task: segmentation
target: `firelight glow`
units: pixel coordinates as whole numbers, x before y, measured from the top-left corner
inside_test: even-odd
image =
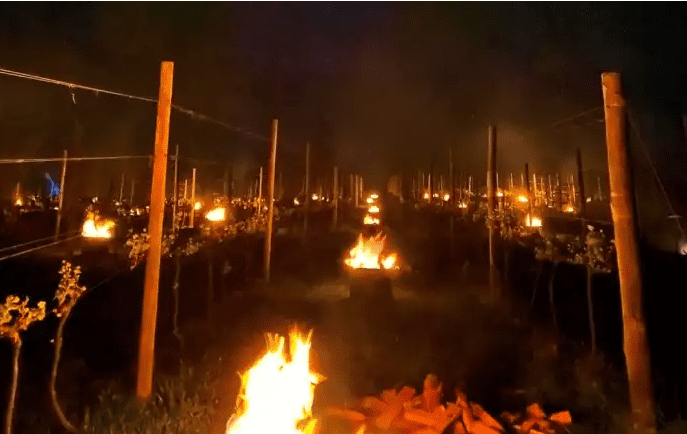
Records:
[[[567,213],[573,213],[575,210],[573,206],[569,204],[564,207],[563,211]]]
[[[202,208],[202,204],[201,202],[197,202],[194,204],[194,208],[196,211],[201,209]]]
[[[377,200],[379,196],[377,195],[379,194],[374,193],[369,196],[374,200]]]
[[[367,225],[378,225],[381,223],[380,222],[379,218],[376,217],[369,214],[366,214],[364,218],[364,224]]]
[[[376,205],[371,205],[369,208],[369,213],[376,214],[380,212],[380,210],[378,206]]]
[[[313,434],[317,427],[317,422],[312,416],[312,407],[315,387],[323,378],[310,371],[311,332],[308,336],[292,330],[289,335],[289,356],[285,355],[285,338],[278,335],[267,335],[268,347],[267,351],[246,373],[241,376],[242,384],[238,400],[237,411],[231,418],[227,424],[226,434]]]
[[[521,203],[526,203],[528,202],[528,198],[526,196],[522,195],[521,195],[516,199]]]
[[[225,221],[226,219],[226,208],[222,207],[218,207],[206,213],[206,218],[208,221],[215,222]]]
[[[537,217],[532,217],[531,220],[529,214],[527,217],[527,226],[530,227],[540,227],[542,226],[542,222],[541,218]]]
[[[94,213],[89,213],[82,227],[82,236],[87,238],[108,239],[113,237],[113,230],[115,225],[114,221],[106,219],[99,219]]]
[[[369,238],[364,238],[362,234],[359,235],[357,244],[349,251],[349,257],[344,260],[345,265],[354,269],[386,269],[384,270],[398,269],[396,252],[384,255],[386,236],[381,233]]]
[[[368,197],[366,200],[366,202],[369,204],[371,204],[375,201],[374,200],[372,197]]]
[[[450,194],[446,193],[445,195],[444,193],[443,200],[447,202],[450,200]]]

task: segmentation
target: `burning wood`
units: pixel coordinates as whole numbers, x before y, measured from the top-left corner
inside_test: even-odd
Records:
[[[217,207],[206,213],[206,219],[211,222],[219,222],[226,221],[227,209],[224,207]]]
[[[364,224],[367,225],[378,225],[381,223],[380,222],[379,218],[374,216],[370,214],[366,214],[364,218]]]
[[[417,394],[415,389],[405,386],[399,390],[393,389],[385,390],[379,397],[369,396],[361,400],[355,409],[336,407],[328,409],[327,416],[335,419],[347,421],[355,434],[362,434],[388,430],[396,433],[419,434],[439,434],[443,433],[460,434],[496,434],[505,432],[504,426],[500,423],[479,405],[468,401],[465,394],[457,390],[455,401],[442,404],[442,385],[435,376],[430,374],[425,379],[422,393]],[[547,417],[536,402],[528,407],[525,416],[503,413],[501,417],[505,424],[519,434],[556,434],[565,432],[566,427],[572,423],[570,413],[566,411],[553,414]]]
[[[376,235],[365,239],[361,233],[359,235],[357,244],[349,251],[349,257],[344,260],[345,265],[353,269],[379,269],[390,270],[399,268],[396,253],[386,253],[386,235],[379,233]]]
[[[371,205],[368,210],[369,213],[373,214],[377,214],[380,212],[380,208],[376,205]]]
[[[237,411],[227,423],[226,434],[313,434],[317,427],[317,421],[312,416],[311,411],[315,386],[324,379],[310,370],[310,362],[311,334],[303,335],[296,331],[289,333],[289,356],[285,355],[285,338],[277,335],[267,335],[268,351],[242,377],[242,385],[237,404]]]
[[[113,220],[103,219],[98,216],[93,212],[89,212],[82,226],[82,236],[88,238],[108,239],[114,237],[114,231],[115,223]]]

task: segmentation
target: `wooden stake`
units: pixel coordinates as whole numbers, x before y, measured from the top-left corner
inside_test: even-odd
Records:
[[[308,141],[306,144],[305,167],[305,184],[304,188],[305,192],[304,215],[303,238],[303,242],[305,242],[307,238],[308,226],[308,215],[310,204],[311,199],[310,188],[310,144]],[[357,204],[357,196],[356,198],[356,206]]]
[[[339,190],[338,183],[339,174],[338,176],[338,167],[334,167],[333,180],[333,196],[334,206],[333,221],[332,226],[335,231],[337,227],[338,217]]]
[[[267,225],[265,237],[264,258],[264,278],[266,283],[269,283],[270,279],[270,269],[271,257],[272,239],[274,219],[274,194],[275,180],[276,158],[277,145],[278,125],[278,120],[275,118],[272,122],[272,135],[268,176],[268,198],[267,196],[268,206]]]
[[[621,88],[621,75],[616,72],[607,72],[602,74],[602,83],[605,113],[606,136],[611,204],[618,264],[624,332],[623,344],[626,362],[634,431],[640,433],[656,433],[656,418],[651,377],[649,347],[642,303],[642,286],[640,257],[636,234],[635,217],[635,208],[629,158],[626,140],[626,103]]]
[[[63,209],[63,204],[65,183],[67,164],[67,150],[63,150],[63,160],[61,176],[60,185],[60,190],[59,197],[57,214],[56,219],[55,236],[55,240],[57,241],[60,231]]]
[[[157,118],[155,148],[151,194],[151,203],[148,232],[150,245],[146,263],[144,293],[138,363],[137,388],[137,397],[141,400],[146,400],[151,397],[153,379],[155,340],[158,294],[158,288],[160,277],[160,265],[162,250],[163,225],[165,194],[165,183],[167,164],[167,159],[173,76],[173,62],[162,62]]]
[[[178,197],[178,173],[179,151],[179,147],[180,146],[176,145],[175,155],[174,172],[174,177],[173,200],[172,204],[173,206],[173,212],[172,216],[173,222],[172,221],[173,232],[176,233],[177,229],[177,219]]]
[[[193,168],[192,173],[191,197],[191,203],[190,218],[189,227],[194,229],[195,217],[196,192],[196,176],[197,172],[196,168]]]
[[[496,216],[495,209],[497,196],[496,187],[497,183],[496,176],[496,131],[495,127],[490,125],[488,128],[488,159],[487,182],[488,215],[489,221],[489,280],[492,298],[494,300],[498,298],[497,279],[497,273],[495,260],[496,256],[495,249],[495,235]]]
[[[579,148],[577,150],[576,163],[577,161],[577,190],[579,194],[580,198],[578,202],[578,208],[581,216],[584,217],[586,214],[586,198],[584,178],[584,174],[582,162],[581,152]]]

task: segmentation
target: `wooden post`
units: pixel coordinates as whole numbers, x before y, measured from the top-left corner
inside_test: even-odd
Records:
[[[263,168],[261,165],[259,173],[259,178],[258,195],[260,202],[262,201],[263,197]]]
[[[173,212],[172,216],[173,222],[172,221],[173,232],[177,232],[177,219],[178,197],[178,174],[179,152],[179,147],[180,146],[176,145],[175,155],[174,172],[174,177],[173,200]]]
[[[489,232],[489,280],[492,298],[495,301],[498,295],[497,282],[497,273],[495,260],[496,256],[495,247],[495,229],[496,221],[495,208],[497,196],[496,187],[497,183],[496,176],[496,131],[495,126],[491,125],[488,128],[488,160],[487,183],[488,214]]]
[[[355,201],[354,199],[355,208],[357,209],[359,205],[359,201],[360,193],[359,195],[360,187],[359,189],[360,181],[359,175],[356,174],[355,177]]]
[[[135,190],[135,186],[136,180],[134,179],[133,178],[131,182],[130,201],[130,206],[133,206],[134,196]]]
[[[58,207],[56,219],[55,236],[55,240],[57,240],[59,236],[61,224],[63,209],[63,204],[65,183],[67,164],[67,150],[63,150],[63,158],[61,175],[60,186],[60,190],[58,203]]]
[[[532,195],[530,191],[529,172],[529,167],[528,163],[525,163],[525,166],[523,179],[526,183],[524,185],[526,189],[526,196],[528,200],[527,209],[527,213],[528,223],[531,222],[532,216],[532,205],[533,199]]]
[[[123,195],[125,183],[125,175],[126,174],[122,173],[120,186],[119,197],[119,202],[121,206],[123,199]]]
[[[229,169],[225,168],[224,172],[223,181],[223,196],[227,198],[229,197]]]
[[[271,256],[272,238],[274,219],[274,194],[275,180],[276,158],[277,144],[278,124],[278,120],[274,119],[272,122],[272,135],[268,176],[268,198],[267,196],[268,206],[267,225],[265,237],[264,256],[264,278],[266,283],[269,283],[270,279],[270,266]]]
[[[194,229],[195,217],[196,192],[196,176],[197,172],[196,168],[193,168],[192,173],[191,197],[191,203],[190,218],[189,227]]]
[[[333,172],[334,170],[333,177],[333,197],[334,205],[333,222],[332,226],[334,231],[336,230],[338,221],[338,208],[339,196],[338,177],[339,179],[338,171],[338,167],[334,167]]]
[[[308,141],[306,144],[305,167],[305,189],[304,217],[303,238],[303,242],[305,242],[307,238],[308,224],[308,216],[310,205],[311,198],[310,189],[310,144]],[[357,198],[356,203],[357,205]]]
[[[578,203],[580,216],[584,217],[586,213],[586,198],[584,178],[584,174],[582,162],[581,152],[579,148],[577,150],[576,163],[577,161],[577,190],[579,194],[580,199]]]
[[[160,88],[159,90],[153,174],[151,192],[151,203],[148,232],[150,245],[146,262],[143,306],[139,348],[137,386],[137,397],[142,400],[147,400],[151,395],[153,378],[155,338],[159,279],[160,281],[160,265],[162,250],[163,222],[165,194],[165,183],[168,154],[169,125],[171,106],[173,74],[173,62],[162,62]]]
[[[623,344],[628,377],[630,400],[633,416],[633,426],[636,433],[656,433],[656,419],[650,365],[649,347],[642,303],[642,286],[640,257],[636,234],[634,197],[626,138],[626,103],[621,88],[621,75],[616,72],[606,72],[601,75],[605,114],[606,136],[611,204],[619,275],[624,333]]]
[[[185,179],[184,186],[184,194],[183,196],[185,201],[187,200],[188,196],[188,179]]]
[[[352,173],[351,172],[349,181],[350,183],[349,198],[352,203],[354,200],[355,183],[354,178],[354,174]]]

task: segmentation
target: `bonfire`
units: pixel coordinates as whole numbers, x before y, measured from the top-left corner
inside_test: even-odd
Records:
[[[112,238],[114,235],[115,222],[112,220],[99,218],[94,212],[89,212],[86,219],[83,224],[82,229],[82,236],[87,238],[106,239]]]
[[[349,252],[349,257],[344,260],[345,265],[353,269],[379,269],[390,270],[399,268],[397,258],[397,254],[393,252],[389,253],[386,252],[386,235],[379,233],[377,235],[367,238],[363,237],[363,235],[359,234],[357,243]]]
[[[293,330],[289,335],[289,353],[285,355],[285,338],[278,335],[267,335],[268,350],[246,373],[241,376],[242,384],[237,404],[237,412],[228,420],[226,434],[313,434],[317,426],[317,421],[312,416],[312,407],[315,386],[324,378],[310,371],[311,334],[305,335]]]

